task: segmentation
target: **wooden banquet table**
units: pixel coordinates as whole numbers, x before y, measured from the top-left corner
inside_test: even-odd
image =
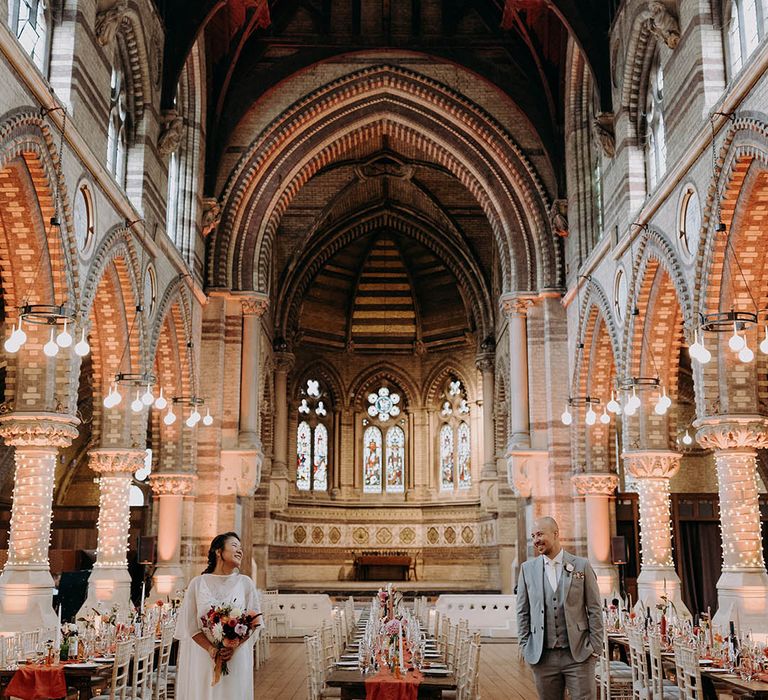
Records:
[[[702,666],[700,670],[705,699],[709,700],[717,697],[717,691],[730,692],[736,697],[745,700],[768,700],[768,682],[756,680],[749,681],[743,680],[736,674],[710,671],[707,666]],[[626,637],[609,634],[609,643],[618,645],[622,649],[624,660],[627,660],[629,643]],[[674,667],[674,658],[667,653],[662,653],[662,663],[666,666]]]
[[[67,687],[77,690],[79,700],[89,700],[92,696],[92,679],[95,677],[102,677],[106,680],[112,674],[112,664],[102,663],[86,667],[78,666],[72,667],[72,664],[62,664],[63,668]],[[6,697],[5,690],[16,672],[16,670],[6,669],[8,670],[0,670],[0,688],[2,688],[2,697]],[[25,697],[21,695],[15,695],[12,697]]]
[[[366,679],[371,679],[374,674],[365,675],[361,671],[354,669],[333,669],[326,678],[326,684],[331,687],[337,687],[341,689],[341,700],[366,700]],[[418,700],[440,700],[443,690],[455,690],[457,685],[454,674],[437,676],[424,676],[418,687]]]

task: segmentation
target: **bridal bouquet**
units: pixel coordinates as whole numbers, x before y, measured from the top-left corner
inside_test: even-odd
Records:
[[[202,627],[210,641],[219,649],[226,648],[236,648],[250,637],[253,631],[258,625],[258,619],[262,614],[240,608],[231,603],[218,606],[212,605],[208,611],[201,617]],[[228,675],[229,671],[227,664],[217,653],[212,684],[216,686],[222,675]]]

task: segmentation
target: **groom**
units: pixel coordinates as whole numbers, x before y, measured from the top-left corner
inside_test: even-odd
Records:
[[[524,658],[531,666],[540,700],[563,700],[565,687],[573,700],[592,700],[595,696],[595,681],[594,668],[596,655],[601,650],[603,630],[599,591],[595,574],[587,560],[564,551],[560,545],[558,524],[552,517],[541,517],[535,523],[532,535],[534,549],[541,555],[522,564],[517,587],[517,611],[519,642]]]

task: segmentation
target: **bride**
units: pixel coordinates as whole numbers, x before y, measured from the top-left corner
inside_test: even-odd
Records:
[[[240,647],[218,649],[206,636],[202,630],[201,617],[213,606],[231,604],[243,609],[258,610],[258,597],[254,582],[247,576],[239,574],[238,569],[242,561],[243,553],[239,537],[234,531],[216,535],[211,543],[208,555],[208,565],[205,571],[190,582],[178,615],[175,636],[180,642],[176,684],[176,697],[185,700],[230,700],[237,697],[253,699],[253,635]],[[229,674],[223,675],[217,684],[212,686],[214,667],[217,657],[228,664]]]

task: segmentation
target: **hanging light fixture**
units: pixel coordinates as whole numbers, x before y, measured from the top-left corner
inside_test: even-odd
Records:
[[[28,338],[23,325],[41,325],[50,327],[49,339],[42,348],[46,356],[52,358],[58,355],[59,350],[71,347],[73,343],[73,338],[69,331],[70,325],[74,326],[77,316],[77,310],[65,304],[31,304],[28,299],[42,265],[42,259],[46,252],[42,250],[36,268],[36,272],[27,289],[20,297],[25,301],[19,308],[19,322],[14,325],[11,333],[4,343],[4,348],[7,353],[14,354],[24,346]],[[66,127],[67,112],[59,106],[49,109],[41,108],[41,116],[46,116],[49,112],[59,109],[63,111],[63,120],[60,135],[59,152],[60,156],[57,164],[54,195],[54,215],[49,219],[48,241],[55,238],[54,229],[61,229],[61,224],[58,218],[58,212],[60,208],[60,195],[58,183],[62,176],[64,139]],[[82,328],[80,341],[75,345],[74,352],[82,358],[91,351]]]
[[[600,406],[601,402],[599,398],[588,396],[577,396],[575,397],[569,397],[565,405],[565,409],[561,415],[561,421],[564,425],[568,426],[573,423],[573,416],[570,409],[573,407],[577,408],[582,407],[586,407],[584,422],[588,426],[592,426],[596,424],[598,420],[598,413],[593,409]],[[611,420],[603,407],[603,413],[599,418],[599,420],[603,425]],[[608,421],[604,420],[604,416],[608,417]]]
[[[720,311],[708,314],[700,313],[698,326],[694,330],[694,342],[689,349],[690,356],[701,364],[705,364],[711,360],[711,354],[704,346],[705,333],[730,333],[728,344],[729,349],[734,352],[742,363],[751,363],[754,359],[754,351],[748,346],[747,333],[759,325],[758,306],[751,291],[739,259],[733,249],[729,233],[722,217],[720,203],[720,192],[716,191],[715,202],[716,232],[725,235],[725,247],[724,256],[727,261],[730,254],[755,311],[737,309],[733,305],[729,311]],[[713,180],[717,173],[717,158],[715,140],[714,114],[710,116]],[[760,352],[768,355],[768,324],[764,323],[764,338],[758,345]],[[734,276],[732,273],[729,277],[732,287],[732,299],[737,298],[733,283]],[[721,116],[727,116],[733,120],[733,114],[715,113]]]
[[[176,421],[176,416],[173,412],[172,404],[178,404],[189,407],[190,411],[189,415],[185,421],[185,425],[190,428],[194,428],[198,423],[202,422],[206,426],[213,425],[214,419],[210,412],[210,408],[206,404],[206,399],[195,396],[177,396],[172,397],[168,412],[164,418],[165,425],[171,425]],[[199,409],[204,406],[206,407],[206,413],[205,417],[201,416]]]

